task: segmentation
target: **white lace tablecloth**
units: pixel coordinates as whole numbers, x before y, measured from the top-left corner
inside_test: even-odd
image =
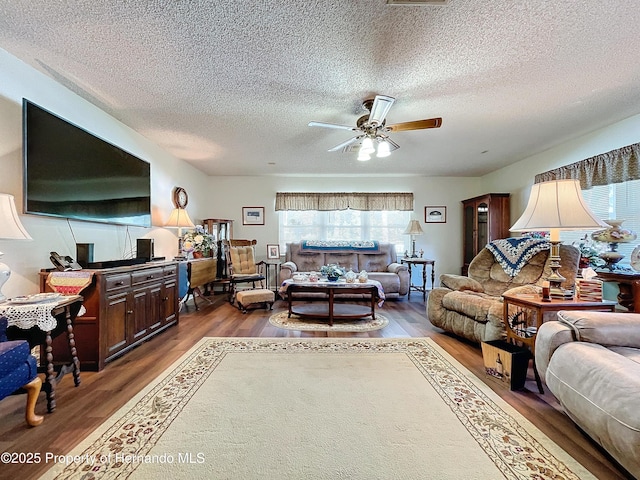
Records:
[[[57,321],[52,314],[52,310],[57,306],[59,300],[27,304],[0,304],[0,316],[7,317],[9,326],[15,326],[22,329],[31,329],[34,325],[44,331],[49,331],[54,330],[57,325]]]

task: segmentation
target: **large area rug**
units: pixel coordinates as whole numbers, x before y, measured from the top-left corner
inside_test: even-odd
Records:
[[[58,464],[45,478],[218,479],[554,479],[593,479],[590,474],[430,339],[279,339],[205,338],[73,451],[69,466]]]
[[[273,314],[269,319],[269,323],[277,327],[289,330],[310,331],[361,332],[374,331],[386,327],[389,323],[388,318],[376,312],[376,319],[367,318],[363,319],[335,319],[332,326],[329,325],[327,320],[310,318],[301,318],[293,313],[290,318],[287,311]]]

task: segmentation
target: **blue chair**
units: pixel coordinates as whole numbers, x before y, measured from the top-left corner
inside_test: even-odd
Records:
[[[22,388],[27,391],[27,402],[25,416],[27,424],[31,426],[36,426],[42,423],[43,417],[35,414],[35,407],[42,385],[42,381],[38,376],[36,358],[31,354],[28,342],[24,340],[8,341],[6,334],[8,323],[7,317],[0,317],[0,400]]]

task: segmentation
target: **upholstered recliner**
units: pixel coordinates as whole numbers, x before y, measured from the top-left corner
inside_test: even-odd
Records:
[[[505,293],[536,293],[540,291],[540,285],[551,272],[548,249],[539,252],[529,259],[517,274],[513,277],[506,273],[502,266],[486,246],[471,262],[468,272],[468,277],[450,274],[440,275],[440,287],[433,289],[429,294],[427,304],[427,317],[433,325],[447,331],[475,342],[483,342],[502,339],[506,334],[503,318],[503,305],[501,296]],[[561,266],[559,273],[567,279],[563,286],[571,289],[575,282],[580,254],[577,248],[567,245],[560,245]]]
[[[570,418],[584,431],[635,477],[640,478],[640,315],[636,313],[623,313],[583,311],[559,311],[556,320],[544,323],[538,330],[535,353],[537,369]]]
[[[0,317],[0,400],[21,388],[27,390],[27,403],[25,417],[27,423],[31,426],[36,426],[42,423],[43,417],[35,414],[35,407],[42,383],[37,374],[36,358],[31,355],[28,342],[24,340],[8,341],[6,335],[8,321],[6,317]]]

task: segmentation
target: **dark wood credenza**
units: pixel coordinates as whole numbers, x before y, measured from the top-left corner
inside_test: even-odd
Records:
[[[82,270],[93,273],[92,283],[80,293],[84,298],[85,314],[75,319],[74,328],[76,346],[82,370],[102,370],[106,363],[116,358],[179,321],[178,306],[178,262],[151,262],[145,264],[94,270],[88,269]],[[40,292],[51,291],[46,282],[49,271],[40,271]],[[60,336],[53,341],[61,343],[53,347],[59,352],[65,352],[64,336]],[[65,362],[71,360],[57,355],[55,359]]]

